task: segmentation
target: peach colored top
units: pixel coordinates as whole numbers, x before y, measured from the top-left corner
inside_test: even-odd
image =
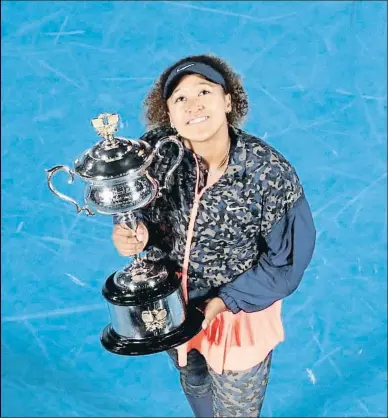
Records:
[[[277,301],[266,309],[256,312],[248,313],[241,311],[236,314],[228,311],[218,314],[209,325],[206,330],[202,330],[191,340],[177,348],[179,366],[187,366],[187,353],[193,349],[197,349],[205,358],[208,364],[215,372],[220,374],[225,370],[240,371],[248,369],[263,361],[270,351],[280,342],[284,341],[284,331],[281,316],[281,301]],[[197,179],[194,204],[191,213],[185,250],[185,254],[182,272],[182,289],[185,300],[188,301],[187,283],[188,279],[188,268],[190,260],[190,251],[196,217],[198,212],[199,202],[204,192],[221,178],[223,172],[212,183],[208,184],[199,193],[199,163],[194,153],[197,167]]]

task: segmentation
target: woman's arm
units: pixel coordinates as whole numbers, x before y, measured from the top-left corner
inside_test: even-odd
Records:
[[[241,310],[248,312],[258,311],[266,308],[276,301],[284,298],[296,290],[303,276],[304,272],[311,260],[315,245],[316,233],[310,207],[303,193],[294,204],[273,227],[265,239],[268,248],[260,257],[257,265],[245,272],[230,283],[223,286],[220,290],[219,296],[233,313],[237,313]]]

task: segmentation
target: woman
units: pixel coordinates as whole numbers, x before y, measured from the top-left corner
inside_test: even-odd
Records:
[[[295,170],[282,155],[263,141],[238,128],[249,110],[247,96],[237,74],[220,58],[208,55],[185,57],[165,70],[149,93],[145,101],[145,114],[149,130],[141,139],[153,144],[166,135],[178,135],[185,147],[185,155],[174,176],[170,191],[145,211],[135,232],[118,225],[114,226],[113,241],[120,254],[129,256],[149,248],[159,248],[182,272],[182,286],[190,303],[205,303],[205,317],[201,332],[189,342],[168,352],[180,372],[182,388],[196,416],[259,416],[265,394],[273,348],[284,339],[281,315],[281,301],[297,288],[313,254],[315,242],[315,230],[309,206]],[[164,159],[153,168],[153,174],[162,178],[175,156],[172,146]]]

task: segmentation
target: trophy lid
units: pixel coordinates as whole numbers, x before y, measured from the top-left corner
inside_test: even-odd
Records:
[[[86,179],[94,179],[99,180],[112,179],[122,177],[131,173],[135,173],[145,169],[151,164],[153,157],[152,150],[149,144],[144,141],[113,136],[117,129],[119,115],[105,113],[92,120],[92,125],[100,136],[104,137],[104,140],[99,142],[89,149],[84,152],[75,162],[75,170],[78,175]]]

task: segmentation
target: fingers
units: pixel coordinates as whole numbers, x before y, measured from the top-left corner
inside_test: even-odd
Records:
[[[205,330],[206,330],[216,315],[211,315],[213,316],[209,316],[205,317],[205,318],[202,323],[202,329]]]
[[[142,252],[145,246],[144,247],[144,243],[140,243],[136,244],[132,244],[116,246],[117,249],[120,255],[125,256],[130,256],[138,254]]]
[[[135,232],[130,228],[125,226],[119,225],[115,225],[114,228],[114,234],[119,237],[122,237],[135,236]]]
[[[215,316],[215,310],[213,305],[211,301],[209,302],[208,302],[204,310],[204,319],[202,323],[202,329],[205,331],[212,320]]]
[[[148,231],[146,227],[142,223],[137,226],[137,227],[135,235],[138,241],[143,242],[145,239],[147,231]]]
[[[145,244],[143,241],[139,242],[135,237],[130,237],[115,236],[113,239],[115,245],[120,254],[125,255],[132,255],[142,251],[145,246]]]
[[[217,297],[216,297],[212,299],[207,303],[207,304],[204,311],[204,315],[205,317],[203,322],[202,323],[202,330],[206,330],[209,325],[212,321],[218,314],[227,310],[226,306],[221,298]]]
[[[127,237],[136,237],[139,241],[143,241],[147,231],[147,229],[143,223],[139,223],[141,224],[138,224],[135,231],[128,226],[119,225],[115,225],[114,228],[114,234],[118,236]]]
[[[126,226],[119,225],[115,225],[113,231],[112,235],[112,239],[116,248],[121,255],[126,256],[134,255],[142,252],[146,245],[148,241],[148,229],[141,223],[137,225],[136,232]]]

